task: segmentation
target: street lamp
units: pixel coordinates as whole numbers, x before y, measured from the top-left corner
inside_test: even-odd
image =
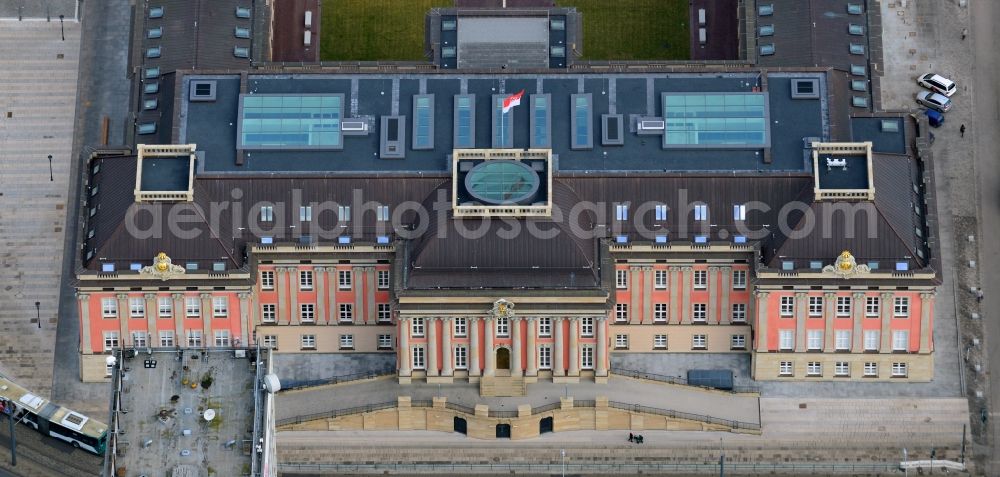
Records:
[[[60,14],[59,17],[60,21],[61,33],[62,41],[65,41],[64,22],[64,15]]]
[[[565,477],[566,470],[565,463],[565,459],[566,453],[565,449],[561,449],[560,451],[562,460],[562,477]]]
[[[37,324],[39,329],[41,329],[40,314],[40,303],[41,302],[37,301],[33,304],[35,304],[36,310],[36,318]]]
[[[52,155],[47,155],[48,159],[50,172],[50,182],[53,181],[54,181],[52,163]]]

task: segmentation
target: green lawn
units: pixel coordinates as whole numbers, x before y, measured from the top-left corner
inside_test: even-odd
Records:
[[[690,41],[688,0],[558,0],[558,6],[575,7],[583,16],[583,59],[588,60],[682,60],[690,58],[689,45]]]
[[[448,7],[454,5],[453,1],[445,0],[322,0],[321,49],[321,60],[332,61],[403,60],[424,60],[424,32],[425,14],[431,7]]]

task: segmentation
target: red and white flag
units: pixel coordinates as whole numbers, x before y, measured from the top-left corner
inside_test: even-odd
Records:
[[[504,99],[503,104],[502,113],[505,114],[514,107],[519,105],[524,92],[523,88],[521,91],[508,97]]]

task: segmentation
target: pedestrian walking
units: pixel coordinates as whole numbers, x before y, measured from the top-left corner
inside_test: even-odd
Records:
[[[634,435],[630,431],[628,439],[629,442],[633,442],[634,440]]]
[[[968,32],[968,28],[964,28],[962,31],[961,38],[963,40],[965,40],[967,36]]]
[[[966,130],[966,127],[963,123],[960,127],[960,137],[963,137],[964,139],[964,134]]]
[[[984,294],[982,290],[980,289],[978,289],[976,293],[977,302],[981,303],[984,297]]]

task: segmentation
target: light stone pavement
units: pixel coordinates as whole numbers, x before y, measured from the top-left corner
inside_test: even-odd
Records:
[[[80,24],[65,21],[66,41],[61,40],[59,23],[0,21],[0,206],[0,317],[0,371],[33,391],[48,397],[52,384],[53,354],[61,278],[68,181],[76,100]],[[36,301],[40,303],[41,324],[36,321]],[[52,155],[52,182],[47,155]]]
[[[391,377],[285,392],[278,395],[276,403],[276,418],[280,419],[371,404],[396,401],[397,396],[410,396],[415,400],[429,400],[436,396],[446,396],[450,402],[472,407],[477,404],[488,404],[491,410],[516,411],[519,404],[529,404],[533,407],[559,402],[560,397],[569,396],[579,400],[589,400],[602,396],[614,401],[698,414],[719,418],[754,423],[759,423],[758,397],[750,395],[737,395],[613,376],[607,385],[597,385],[593,383],[561,384],[542,382],[527,385],[528,396],[480,398],[478,385],[462,383],[436,385],[422,383],[400,385]]]

